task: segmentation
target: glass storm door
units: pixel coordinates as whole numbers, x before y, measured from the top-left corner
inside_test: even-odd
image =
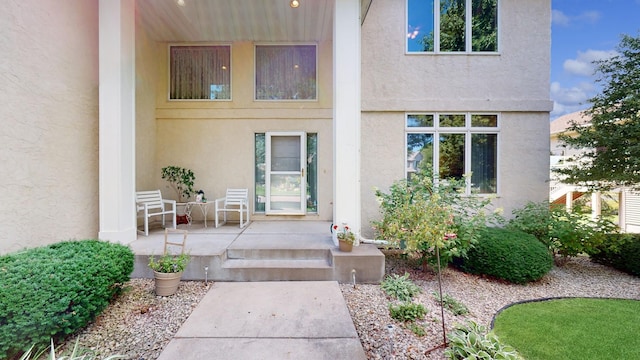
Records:
[[[266,137],[266,202],[265,213],[273,215],[304,215],[306,211],[306,180],[305,176],[306,168],[306,132],[267,132]]]

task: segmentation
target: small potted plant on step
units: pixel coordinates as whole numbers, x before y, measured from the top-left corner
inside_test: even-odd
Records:
[[[342,226],[342,230],[338,225],[333,225],[333,230],[337,236],[340,251],[347,252],[351,252],[355,241],[355,235],[346,224]]]
[[[183,253],[179,255],[172,255],[165,252],[164,254],[156,260],[153,255],[149,258],[149,267],[154,271],[155,285],[155,291],[158,296],[168,296],[172,295],[176,292],[182,275],[189,260],[189,255]]]

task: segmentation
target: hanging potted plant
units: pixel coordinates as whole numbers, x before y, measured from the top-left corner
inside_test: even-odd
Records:
[[[350,230],[349,226],[345,224],[341,229],[338,225],[333,225],[333,230],[336,234],[340,251],[347,252],[351,252],[353,248],[353,244],[355,243],[355,234]]]
[[[162,168],[161,174],[163,179],[168,181],[173,190],[177,193],[177,202],[188,202],[190,198],[195,192],[193,188],[195,176],[192,170],[172,165]]]
[[[183,273],[190,258],[188,254],[173,255],[166,253],[156,260],[153,255],[149,258],[149,267],[154,271],[155,287],[155,291],[158,296],[168,296],[172,295],[176,292]]]

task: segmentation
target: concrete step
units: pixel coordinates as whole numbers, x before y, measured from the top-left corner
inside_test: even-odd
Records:
[[[333,280],[334,270],[327,259],[248,259],[228,259],[222,263],[222,268],[230,277],[230,281],[326,281]]]
[[[227,251],[227,259],[240,259],[251,260],[253,259],[268,260],[327,260],[331,258],[331,253],[329,249],[295,248],[229,248]]]
[[[240,269],[244,268],[251,269],[275,269],[279,268],[286,269],[331,269],[332,267],[329,262],[323,259],[227,259],[223,264],[223,268],[228,269]]]
[[[357,283],[379,283],[384,277],[384,256],[374,245],[366,244],[355,247],[351,253],[345,253],[338,250],[328,233],[329,223],[323,222],[252,222],[245,230],[230,226],[217,229],[192,226],[189,231],[186,250],[192,257],[183,275],[183,280],[236,281],[275,281],[332,280],[349,284],[355,276]],[[142,236],[130,245],[136,256],[132,277],[153,278],[153,272],[148,268],[149,256],[163,253],[164,244],[164,233],[156,230],[147,237]]]

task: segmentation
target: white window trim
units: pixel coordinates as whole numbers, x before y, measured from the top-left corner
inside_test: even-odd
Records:
[[[319,67],[319,48],[318,43],[310,42],[276,42],[260,43],[254,43],[254,49],[253,53],[254,57],[253,76],[253,101],[258,102],[291,102],[295,103],[306,102],[319,102],[319,84],[320,80]],[[315,46],[315,55],[316,59],[315,64],[316,80],[315,95],[315,99],[277,99],[273,100],[267,99],[256,99],[256,92],[257,56],[256,47],[261,46]]]
[[[233,101],[233,90],[232,86],[233,82],[233,49],[231,43],[169,43],[167,46],[167,68],[166,72],[167,76],[167,101],[172,102],[229,102]],[[229,99],[171,99],[171,47],[190,46],[194,47],[197,46],[207,47],[216,46],[225,46],[229,48],[229,62],[230,66],[229,71]]]
[[[472,169],[471,165],[471,138],[472,134],[497,134],[496,159],[496,192],[477,194],[480,196],[497,196],[501,193],[500,166],[500,151],[501,137],[500,133],[501,121],[501,114],[497,112],[410,112],[412,113],[405,113],[404,160],[405,165],[409,155],[407,151],[408,146],[407,139],[407,134],[423,134],[428,133],[434,136],[432,161],[434,173],[439,173],[439,163],[438,158],[440,142],[436,140],[440,134],[465,134],[465,174],[470,174]],[[465,127],[439,127],[439,115],[465,115]],[[497,116],[497,127],[471,127],[471,115],[493,115]],[[432,115],[434,120],[434,126],[430,127],[407,127],[407,118],[412,115]],[[470,177],[466,177],[465,195],[471,195],[471,190]],[[406,179],[406,170],[404,175]]]

